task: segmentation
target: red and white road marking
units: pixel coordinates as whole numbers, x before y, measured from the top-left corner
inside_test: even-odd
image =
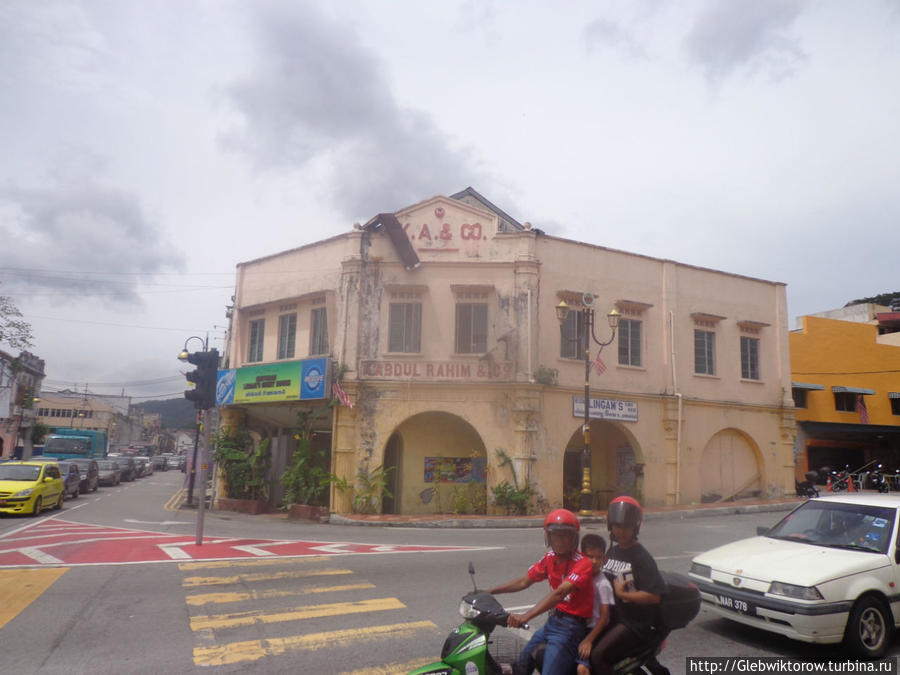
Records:
[[[475,550],[486,550],[486,547],[464,547],[372,544],[348,542],[291,541],[207,537],[199,547],[194,536],[152,532],[71,522],[58,519],[47,519],[0,537],[0,568],[25,566],[122,564],[198,560],[295,557],[306,556],[401,553],[406,552],[445,552]]]

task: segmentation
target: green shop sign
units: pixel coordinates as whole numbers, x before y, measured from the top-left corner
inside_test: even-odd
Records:
[[[216,400],[217,405],[223,405],[247,403],[262,403],[322,399],[326,398],[327,387],[328,361],[325,357],[298,361],[257,365],[234,369],[218,370]]]

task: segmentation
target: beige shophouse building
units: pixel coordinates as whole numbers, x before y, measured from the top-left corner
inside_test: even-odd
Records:
[[[390,495],[379,506],[386,513],[418,514],[450,509],[462,489],[486,496],[490,513],[491,489],[504,481],[532,482],[543,507],[570,504],[580,489],[585,355],[579,340],[582,313],[571,310],[561,329],[555,308],[563,300],[574,310],[592,298],[597,340],[611,338],[605,315],[614,308],[622,315],[614,340],[603,349],[597,369],[591,368],[591,487],[595,508],[603,509],[613,495],[628,492],[650,506],[711,501],[751,495],[772,496],[794,491],[794,413],[791,391],[785,285],[555,237],[514,220],[470,188],[451,197],[437,196],[392,214],[382,214],[348,233],[238,265],[227,366],[237,373],[238,395],[222,407],[224,424],[245,424],[257,439],[270,436],[276,477],[295,447],[292,430],[299,411],[321,407],[323,399],[300,400],[289,384],[292,371],[328,400],[333,396],[329,377],[337,377],[353,406],[335,405],[318,422],[318,444],[330,451],[332,470],[352,483],[359,472],[388,466]],[[352,507],[348,493],[332,490],[331,510],[345,513]],[[595,361],[599,347],[592,343],[589,358]]]

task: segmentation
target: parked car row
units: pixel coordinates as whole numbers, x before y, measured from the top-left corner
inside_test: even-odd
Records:
[[[96,491],[100,485],[112,486],[144,476],[152,475],[159,460],[155,462],[148,457],[119,453],[111,453],[108,458],[96,460],[90,459],[59,459],[39,456],[26,461],[0,461],[0,513],[37,515],[43,510],[49,508],[59,509],[66,498],[77,498],[82,494]],[[166,469],[184,467],[184,456],[174,455],[163,459]]]

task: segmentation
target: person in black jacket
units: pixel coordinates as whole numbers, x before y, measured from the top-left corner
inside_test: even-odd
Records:
[[[636,500],[627,496],[621,496],[612,500],[608,508],[607,523],[614,545],[609,549],[603,571],[612,579],[616,597],[617,621],[594,643],[590,659],[592,675],[611,673],[613,664],[638,650],[642,646],[655,638],[658,621],[658,611],[661,595],[665,592],[666,586],[653,557],[637,540],[642,520],[642,508]]]

